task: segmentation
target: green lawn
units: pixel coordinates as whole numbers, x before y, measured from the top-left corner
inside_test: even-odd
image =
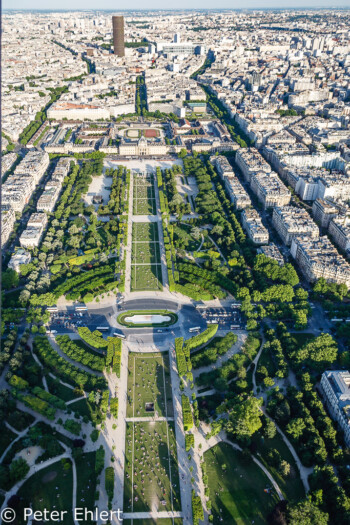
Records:
[[[126,434],[124,496],[124,512],[147,512],[153,510],[162,511],[181,510],[176,444],[174,424],[165,422],[142,422],[132,423],[128,422],[126,426]]]
[[[132,251],[131,260],[132,264],[149,264],[160,263],[160,249],[158,241],[154,242],[133,242],[132,247]]]
[[[96,452],[85,452],[80,458],[76,460],[77,478],[77,507],[84,507],[89,510],[93,510],[95,506],[96,479],[95,468],[95,460]],[[87,525],[89,525],[94,523],[91,519],[83,522]]]
[[[144,242],[154,241],[155,242],[159,241],[158,228],[157,223],[133,223],[132,230],[132,235],[133,241]]]
[[[73,481],[71,462],[69,470],[65,470],[61,461],[59,461],[40,471],[29,478],[22,486],[17,493],[19,497],[23,498],[20,504],[22,508],[31,506],[34,510],[42,510],[46,509],[53,510],[53,506],[56,505],[54,510],[61,511],[65,510],[69,512],[63,516],[64,520],[60,522],[66,525],[73,525],[72,507]],[[20,517],[23,512],[17,512],[18,522],[21,525],[25,523]]]
[[[141,177],[134,176],[133,185],[133,215],[156,215],[156,203],[154,191],[154,187],[153,176],[145,178]]]
[[[131,270],[131,291],[147,291],[162,290],[162,273],[161,264],[154,264],[150,265],[132,265]]]
[[[299,471],[292,455],[279,433],[276,433],[275,437],[271,439],[262,439],[260,435],[256,434],[253,438],[253,442],[257,449],[257,453],[255,454],[258,458],[270,472],[288,501],[298,501],[305,497],[305,493],[303,485],[299,475]],[[268,457],[268,453],[275,448],[280,454],[281,458],[287,461],[291,467],[291,472],[287,477],[283,477],[277,468],[272,465]]]
[[[214,519],[213,524],[232,525],[247,525],[253,523],[257,525],[266,525],[266,517],[278,500],[276,493],[271,489],[269,494],[264,491],[271,488],[271,483],[261,469],[249,458],[245,458],[242,453],[234,449],[228,444],[220,443],[206,452],[204,456],[207,472]],[[226,464],[226,469],[221,468]]]
[[[155,223],[133,223],[132,240],[133,238],[132,251],[131,282],[131,291],[141,291],[162,290],[162,274],[160,260],[160,251],[158,231],[158,225]]]
[[[46,379],[50,393],[55,395],[63,400],[67,402],[68,401],[75,399],[75,398],[80,396],[80,394],[75,394],[74,390],[61,384],[58,380],[53,379],[53,378],[47,374]]]
[[[140,417],[153,416],[157,412],[159,417],[173,417],[173,410],[171,384],[169,365],[169,358],[167,354],[144,354],[130,353],[128,364],[128,394],[127,417]],[[154,403],[154,412],[147,412],[145,406],[146,402]]]

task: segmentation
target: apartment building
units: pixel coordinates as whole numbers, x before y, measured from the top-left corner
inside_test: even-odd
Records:
[[[319,229],[315,223],[314,223],[305,209],[292,206],[286,206],[284,207],[277,207],[274,209],[272,218],[273,224],[278,234],[286,246],[290,246],[294,237],[298,235],[308,236],[312,239],[317,239],[319,236]]]
[[[13,152],[2,156],[1,161],[1,177],[9,170],[15,161],[17,157],[17,154]]]
[[[316,222],[323,228],[328,228],[331,220],[339,215],[344,215],[350,211],[348,207],[338,202],[336,202],[331,199],[319,199],[321,198],[315,200],[312,206],[312,212]]]
[[[271,167],[264,159],[260,154],[256,148],[243,149],[243,148],[237,151],[235,159],[237,166],[239,167],[247,181],[250,182],[252,174],[259,172],[271,173]]]
[[[26,228],[23,232],[19,239],[21,246],[31,248],[38,247],[45,228],[47,224],[48,219],[46,213],[33,213],[30,217]]]
[[[10,206],[3,204],[1,207],[1,243],[2,247],[6,243],[10,236],[14,225],[16,220],[15,213],[14,209]]]
[[[236,176],[230,178],[225,176],[225,186],[229,195],[231,201],[237,210],[241,210],[247,208],[251,206],[251,200],[248,194]]]
[[[2,186],[2,203],[10,206],[17,212],[22,212],[25,206],[29,201],[33,191],[45,172],[49,164],[49,155],[45,152],[35,150],[31,150],[17,166],[13,174],[8,177],[6,181]]]
[[[318,197],[323,198],[330,198],[345,201],[350,199],[350,176],[346,174],[339,172],[334,172],[330,173],[319,179],[318,184]]]
[[[329,233],[337,246],[342,250],[349,253],[350,247],[350,217],[346,216],[336,217],[332,218],[329,224],[329,230],[328,228]]]
[[[253,243],[257,245],[263,244],[267,244],[269,240],[269,234],[267,229],[263,225],[260,216],[256,210],[252,208],[253,209],[247,209],[242,212],[242,226]]]
[[[16,168],[14,172],[15,175],[30,175],[33,177],[35,184],[37,184],[47,169],[49,165],[49,157],[48,153],[42,151],[34,150],[30,150]]]
[[[278,206],[285,206],[289,204],[291,197],[291,193],[278,177],[276,173],[272,172],[268,174],[264,171],[252,173],[250,183],[251,188],[265,209]]]
[[[214,156],[210,157],[210,160],[217,170],[219,174],[222,178],[227,177],[233,177],[235,176],[231,165],[225,156],[221,155],[217,155],[219,156]]]
[[[11,257],[10,261],[9,262],[8,267],[12,269],[18,273],[20,273],[20,266],[24,264],[29,264],[31,260],[31,254],[20,247]]]
[[[336,420],[343,431],[346,444],[350,446],[350,371],[325,371],[322,375],[320,387],[328,409],[332,417]]]
[[[269,245],[259,247],[257,250],[257,254],[262,254],[269,258],[274,260],[281,266],[285,263],[283,256],[276,245],[272,242],[268,244]]]
[[[314,282],[322,277],[329,282],[334,282],[340,284],[345,284],[350,288],[350,266],[342,256],[338,252],[326,235],[313,240],[308,237],[298,236],[293,238],[290,250],[293,257],[296,261],[306,279],[310,282]]]

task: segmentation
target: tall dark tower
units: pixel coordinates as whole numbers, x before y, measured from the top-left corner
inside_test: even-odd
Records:
[[[124,16],[112,16],[113,30],[113,38],[114,52],[117,56],[121,57],[125,56],[124,39]]]

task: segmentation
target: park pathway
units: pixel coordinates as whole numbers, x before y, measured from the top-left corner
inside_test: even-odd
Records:
[[[133,173],[130,169],[130,176],[129,199],[129,208],[128,219],[127,224],[128,222],[128,227],[127,244],[126,242],[124,257],[126,258],[125,277],[125,293],[130,295],[131,283],[131,262],[132,240],[132,232],[133,200]]]
[[[173,402],[175,429],[177,452],[181,502],[183,518],[183,525],[192,525],[192,510],[191,487],[191,481],[192,475],[189,469],[188,460],[188,454],[185,449],[185,434],[183,422],[180,383],[176,362],[175,349],[173,344],[169,352],[169,364],[173,398]]]
[[[164,238],[161,212],[160,205],[159,192],[156,175],[154,175],[154,193],[156,202],[156,206],[158,223],[158,230],[160,253],[160,257],[162,273],[162,280],[164,290],[169,290],[168,273],[167,269],[167,265],[165,253]]]

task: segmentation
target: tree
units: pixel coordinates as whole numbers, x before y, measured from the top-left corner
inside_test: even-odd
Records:
[[[282,460],[280,464],[279,469],[283,477],[287,477],[290,473],[291,468],[289,463],[285,460]]]
[[[264,435],[266,438],[271,439],[275,437],[277,431],[275,423],[272,420],[268,419],[266,421],[266,425],[264,429]]]
[[[246,440],[250,438],[262,425],[261,418],[262,414],[260,407],[262,404],[262,400],[254,397],[248,397],[248,398],[237,403],[233,408],[229,416],[229,420],[227,424],[227,431],[231,433],[239,439]]]
[[[288,506],[287,513],[288,520],[290,524],[297,525],[327,525],[329,521],[329,516],[321,510],[308,499],[291,506]]]
[[[201,232],[200,228],[196,227],[193,227],[191,230],[191,234],[194,239],[199,240],[199,239],[201,236]]]
[[[17,273],[12,269],[8,268],[5,272],[2,273],[2,285],[3,289],[7,290],[14,287],[18,285],[19,279],[19,277]]]
[[[306,427],[306,425],[303,419],[304,418],[296,418],[292,420],[291,420],[286,427],[286,432],[290,435],[296,440],[300,438],[304,431]]]
[[[12,462],[10,466],[10,479],[14,482],[16,482],[24,478],[29,471],[30,468],[28,464],[24,459],[20,457]]]

